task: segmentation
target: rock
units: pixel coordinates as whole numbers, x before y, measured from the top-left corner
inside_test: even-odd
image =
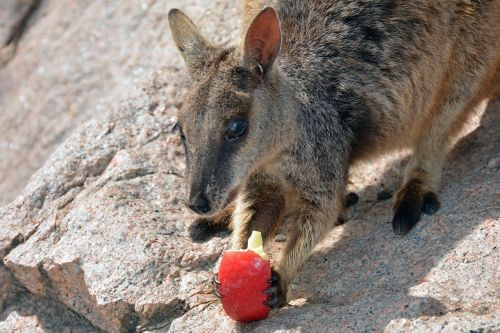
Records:
[[[25,34],[14,58],[0,72],[0,104],[8,105],[10,113],[0,113],[0,131],[2,139],[0,170],[0,193],[9,197],[47,155],[77,124],[96,115],[102,115],[80,127],[49,159],[43,168],[33,175],[23,194],[0,210],[0,256],[17,282],[25,286],[32,297],[47,299],[88,319],[95,327],[114,332],[157,324],[164,326],[203,299],[214,299],[205,286],[211,275],[210,268],[224,248],[227,240],[206,243],[192,248],[185,227],[191,218],[183,209],[183,158],[177,134],[170,133],[177,108],[188,83],[182,60],[171,39],[166,14],[177,2],[170,1],[115,5],[94,1],[78,4],[68,1],[43,1],[43,14]],[[208,5],[201,1],[184,2],[185,8],[208,34],[234,38],[237,33],[235,15],[229,15],[232,26],[220,19],[214,24],[214,16],[221,12],[237,13],[232,6],[219,1]],[[17,77],[31,77],[29,85]],[[140,56],[144,50],[151,50],[147,57]],[[29,115],[37,121],[23,122]],[[2,303],[7,299],[2,287]],[[106,104],[100,96],[106,96]]]
[[[37,0],[5,0],[0,3],[0,49],[8,44],[13,43],[17,33],[18,33],[27,22],[25,22],[29,16],[30,10],[32,11],[38,5],[39,1]]]
[[[2,310],[3,312],[4,306],[5,304],[10,297],[11,295],[11,291],[13,288],[13,282],[14,282],[10,272],[6,269],[3,263],[4,262],[0,262],[0,314]]]
[[[474,313],[462,312],[455,313],[451,312],[439,317],[431,316],[424,316],[414,319],[404,319],[392,322],[386,327],[386,331],[393,332],[437,332],[444,333],[467,332],[471,333],[490,332],[498,332],[500,326],[498,323],[498,314],[493,313],[482,315],[478,315]]]
[[[380,331],[480,329],[498,329],[499,303],[496,280],[499,231],[498,195],[500,185],[496,169],[484,167],[499,154],[500,103],[491,105],[480,127],[458,145],[447,164],[441,197],[442,207],[434,216],[424,216],[413,231],[403,238],[391,233],[391,202],[360,202],[349,209],[351,218],[327,234],[291,285],[288,307],[273,311],[267,320],[242,326],[225,317],[218,299],[212,294],[211,272],[223,250],[228,247],[229,237],[217,237],[201,244],[190,241],[187,227],[193,218],[184,207],[184,157],[177,135],[170,132],[188,82],[182,63],[170,39],[166,14],[175,1],[106,4],[101,1],[81,2],[45,0],[19,44],[16,55],[0,72],[0,104],[10,112],[0,113],[0,134],[5,145],[0,147],[0,176],[12,172],[0,179],[0,192],[6,201],[21,193],[0,211],[0,331],[155,332],[237,332]],[[401,177],[402,152],[352,169],[350,190],[373,199],[382,182],[387,188],[397,188]],[[236,6],[221,1],[189,0],[183,6],[209,35],[234,39],[237,34]],[[68,138],[33,176],[22,193],[17,189],[64,138]],[[273,253],[284,244],[270,244]]]
[[[224,248],[225,241],[216,240],[196,245],[189,240],[186,228],[190,219],[183,206],[183,159],[177,135],[170,132],[172,117],[159,106],[155,112],[150,111],[150,94],[141,92],[136,99],[102,119],[91,122],[62,146],[33,178],[33,183],[28,186],[28,194],[1,211],[0,235],[17,235],[9,231],[33,221],[31,233],[21,237],[22,241],[3,241],[10,247],[4,261],[16,280],[28,289],[32,294],[54,300],[89,320],[95,326],[108,332],[120,332],[171,321],[201,300],[215,298],[205,287],[211,276],[210,268]],[[31,212],[29,221],[23,219]]]
[[[115,107],[148,77],[161,70],[168,84],[164,94],[169,97],[166,105],[160,105],[173,115],[188,84],[183,61],[172,41],[166,13],[173,7],[180,6],[197,22],[201,30],[215,42],[224,43],[237,37],[238,10],[235,3],[224,1],[191,0],[179,2],[174,0],[162,1],[147,0],[135,2],[105,2],[97,0],[78,2],[67,0],[1,0],[0,5],[0,40],[7,34],[11,26],[17,22],[32,2],[40,2],[37,11],[31,15],[30,23],[24,32],[16,50],[10,48],[2,51],[15,52],[15,56],[0,70],[0,109],[5,111],[0,113],[0,205],[4,205],[15,199],[27,183],[29,178],[73,131],[87,121],[106,112],[108,108]]]
[[[0,315],[0,332],[46,332],[57,333],[61,332],[90,333],[101,332],[98,328],[92,326],[90,323],[80,316],[47,299],[38,298],[25,292],[19,292],[6,307],[2,315]]]
[[[381,190],[377,195],[377,200],[380,201],[384,201],[389,199],[392,198],[393,192],[394,191],[386,190]]]
[[[15,54],[18,42],[29,23],[32,16],[40,4],[40,0],[5,0],[0,3],[0,69],[4,66],[12,59]]]

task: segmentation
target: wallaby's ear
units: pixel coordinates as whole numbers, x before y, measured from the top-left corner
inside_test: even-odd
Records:
[[[169,22],[173,38],[178,48],[185,60],[190,70],[200,67],[201,63],[203,63],[204,55],[210,48],[209,44],[204,39],[195,25],[188,16],[178,9],[171,9],[168,15]]]
[[[263,73],[275,60],[279,53],[281,45],[281,36],[279,19],[275,10],[271,7],[267,7],[258,14],[250,25],[246,33],[244,48],[244,57],[246,62],[259,66],[259,70]]]

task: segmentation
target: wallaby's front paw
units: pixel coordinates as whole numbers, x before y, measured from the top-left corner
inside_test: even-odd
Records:
[[[196,242],[201,242],[205,241],[209,239],[214,235],[219,232],[225,230],[223,226],[213,223],[212,219],[208,218],[198,218],[190,225],[188,231],[189,231],[189,235],[192,240]]]
[[[271,287],[264,291],[268,296],[268,300],[264,303],[272,308],[279,308],[286,304],[286,290],[283,285],[280,275],[273,268],[270,282]]]

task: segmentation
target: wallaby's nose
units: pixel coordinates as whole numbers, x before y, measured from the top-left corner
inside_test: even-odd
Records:
[[[210,205],[208,200],[203,194],[199,194],[191,197],[188,204],[189,208],[196,213],[201,214],[205,214],[209,212],[210,210]]]

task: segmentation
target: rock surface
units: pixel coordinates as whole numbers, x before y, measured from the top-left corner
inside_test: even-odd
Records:
[[[500,102],[491,105],[478,128],[459,143],[447,164],[441,196],[443,207],[433,216],[425,216],[410,234],[402,238],[391,233],[391,201],[377,201],[377,193],[398,188],[403,154],[389,156],[353,169],[350,189],[359,194],[361,200],[344,214],[347,222],[328,233],[294,281],[286,308],[272,311],[268,320],[247,325],[236,324],[223,315],[221,305],[211,293],[211,270],[230,239],[224,234],[203,244],[191,243],[186,229],[193,217],[184,209],[183,177],[184,161],[177,135],[169,132],[188,82],[183,67],[170,39],[166,14],[175,1],[129,3],[118,6],[117,2],[91,1],[83,3],[44,0],[18,47],[17,54],[0,72],[0,104],[10,112],[0,114],[1,151],[0,174],[18,169],[14,176],[0,178],[0,194],[17,188],[69,132],[74,132],[50,157],[44,166],[33,175],[21,195],[0,210],[0,328],[0,332],[96,332],[361,332],[494,331],[500,329],[499,280],[498,276],[500,219],[500,181],[497,160],[500,156]],[[184,7],[204,29],[209,36],[236,38],[236,8],[221,1],[187,0]],[[76,124],[93,117],[96,117],[74,131]],[[46,49],[46,58],[30,54]],[[61,73],[67,63],[73,74]],[[272,243],[273,254],[283,243]],[[65,13],[63,21],[54,19]],[[45,67],[43,76],[36,70]],[[3,200],[13,199],[10,192]]]
[[[176,0],[163,1],[149,0],[125,2],[106,0],[73,1],[69,0],[1,0],[0,5],[0,115],[0,205],[6,204],[19,195],[33,173],[40,168],[57,146],[80,124],[105,112],[111,106],[115,106],[128,95],[131,89],[140,85],[140,81],[162,68],[171,83],[169,105],[174,106],[179,104],[178,91],[172,87],[176,84],[185,84],[184,68],[182,60],[172,42],[167,17],[168,10],[180,4]],[[211,36],[214,42],[224,42],[235,39],[237,32],[237,11],[234,4],[219,0],[186,0],[180,7],[190,14],[207,36]],[[13,45],[2,47],[10,34],[11,29],[17,25],[31,5],[39,2],[38,9],[31,15],[28,26],[14,51]],[[11,59],[2,68],[2,57]],[[15,50],[15,57],[10,58]]]

